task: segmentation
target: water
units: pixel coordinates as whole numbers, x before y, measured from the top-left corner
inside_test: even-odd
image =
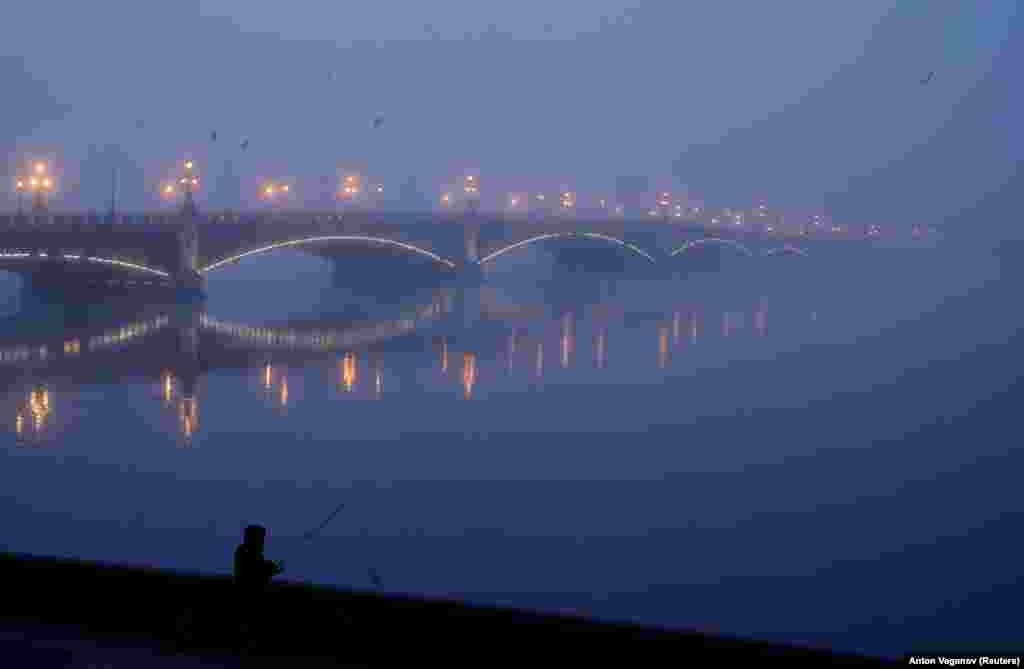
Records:
[[[617,271],[567,271],[547,252],[531,250],[501,258],[482,288],[445,281],[398,258],[348,258],[336,271],[323,259],[288,253],[247,259],[211,278],[205,315],[164,305],[42,306],[20,297],[16,278],[3,281],[9,315],[0,328],[2,549],[226,574],[242,526],[253,521],[270,526],[270,557],[283,558],[290,578],[368,588],[374,568],[384,589],[807,643],[880,654],[900,654],[917,643],[980,648],[1019,638],[1011,603],[1020,600],[1017,410],[1020,349],[1016,262],[983,249],[942,248],[925,251],[856,252],[819,262],[780,257],[767,264],[731,263],[671,280]],[[267,346],[266,332],[214,333],[212,323],[290,331],[301,350]],[[375,343],[317,353],[311,333],[339,338],[358,331]],[[344,500],[349,506],[313,541],[299,539]]]

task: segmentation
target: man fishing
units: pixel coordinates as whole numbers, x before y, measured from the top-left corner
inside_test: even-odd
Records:
[[[243,640],[246,644],[253,635],[253,626],[258,625],[262,617],[261,613],[263,594],[273,577],[283,572],[283,564],[277,561],[267,560],[264,556],[264,549],[267,531],[263,526],[249,525],[244,529],[243,542],[236,550],[234,556],[234,579],[238,594],[239,620]]]

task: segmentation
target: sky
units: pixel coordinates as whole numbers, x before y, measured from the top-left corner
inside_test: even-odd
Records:
[[[825,207],[839,218],[879,216],[936,223],[972,206],[1013,177],[1024,143],[1012,118],[1024,108],[1011,84],[1022,22],[1013,0],[980,3],[943,0],[628,2],[609,0],[510,3],[452,0],[358,3],[294,0],[286,4],[247,0],[186,0],[162,6],[125,0],[59,1],[55,4],[19,3],[5,10],[0,75],[16,104],[4,110],[0,139],[10,182],[18,160],[44,154],[59,164],[65,206],[105,208],[110,192],[110,167],[120,163],[122,208],[151,207],[153,194],[185,153],[204,166],[211,200],[237,198],[222,173],[238,174],[244,198],[261,178],[292,178],[309,202],[323,196],[319,179],[352,164],[395,184],[413,183],[430,198],[465,170],[479,171],[493,191],[547,184],[589,192],[612,190],[617,176],[646,176],[653,187],[684,191],[712,203],[745,205],[761,199],[786,207]],[[380,113],[385,126],[374,132],[370,122]],[[934,69],[935,79],[925,87],[917,82]]]

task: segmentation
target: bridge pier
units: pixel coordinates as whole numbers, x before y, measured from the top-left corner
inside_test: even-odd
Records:
[[[458,269],[460,277],[476,283],[483,279],[483,270],[480,260],[480,224],[468,221],[463,224],[464,236],[464,245],[462,262]]]
[[[205,280],[198,270],[199,266],[199,248],[198,217],[194,209],[190,212],[183,214],[178,234],[179,250],[179,266],[172,278],[173,284],[180,299],[188,302],[205,299]]]

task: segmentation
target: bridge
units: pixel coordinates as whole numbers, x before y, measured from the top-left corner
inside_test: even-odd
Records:
[[[812,232],[803,227],[771,230],[690,222],[640,221],[556,217],[542,221],[507,216],[414,214],[394,214],[366,211],[303,211],[230,214],[186,212],[120,215],[114,220],[83,213],[52,213],[0,216],[0,270],[23,274],[36,284],[60,287],[138,288],[151,287],[202,290],[209,275],[242,259],[289,247],[334,259],[365,252],[395,254],[424,261],[443,272],[480,273],[507,254],[537,244],[566,241],[595,248],[612,248],[645,264],[669,269],[703,249],[713,248],[745,257],[785,255],[806,256],[839,245],[873,245],[877,240],[826,231]]]

